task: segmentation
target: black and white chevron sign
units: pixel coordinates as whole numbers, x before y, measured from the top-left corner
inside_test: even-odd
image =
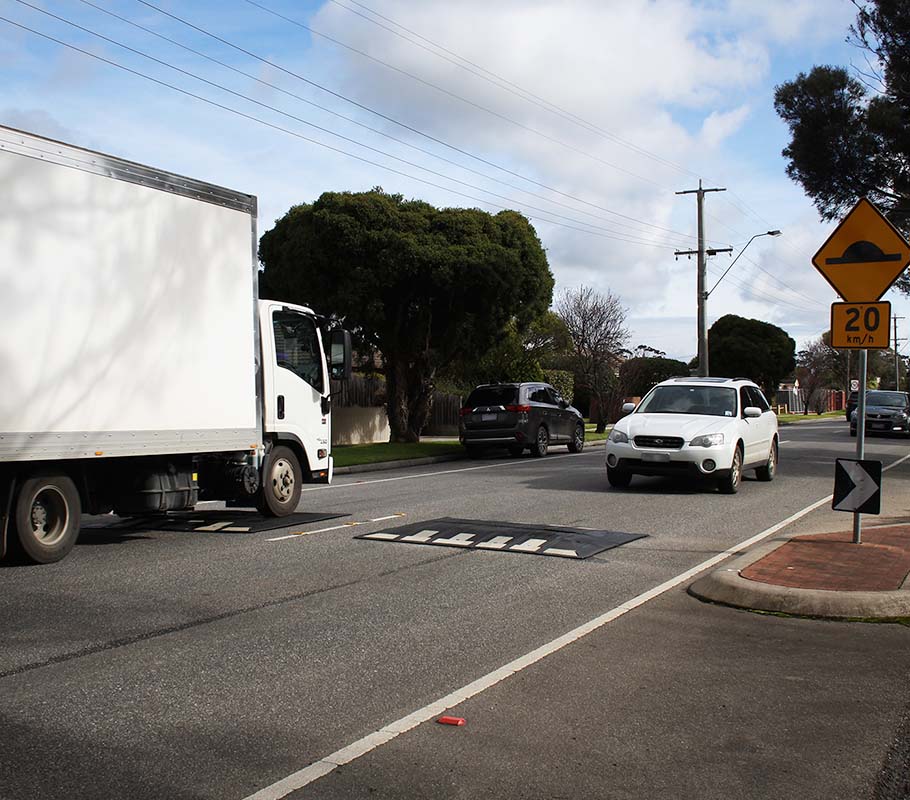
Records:
[[[867,514],[880,514],[881,500],[882,466],[881,461],[867,460],[835,459],[835,482],[832,506],[834,510]]]

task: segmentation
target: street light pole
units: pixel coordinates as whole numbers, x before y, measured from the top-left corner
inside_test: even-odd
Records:
[[[770,236],[774,237],[782,235],[780,230],[772,230],[766,232],[753,235],[717,281],[711,289],[705,293],[705,300],[714,291],[722,280],[726,276],[754,239],[764,236]]]

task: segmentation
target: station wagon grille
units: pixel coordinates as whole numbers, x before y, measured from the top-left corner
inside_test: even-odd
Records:
[[[636,436],[633,441],[637,447],[646,448],[677,449],[681,449],[685,441],[681,437],[663,436]]]

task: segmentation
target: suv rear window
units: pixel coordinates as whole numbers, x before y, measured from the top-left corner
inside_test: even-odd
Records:
[[[479,387],[472,391],[465,404],[466,407],[473,408],[484,406],[504,406],[517,404],[518,392],[518,388],[514,386],[495,386],[491,387]]]

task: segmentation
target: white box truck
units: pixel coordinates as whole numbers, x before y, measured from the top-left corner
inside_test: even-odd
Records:
[[[130,515],[192,509],[197,500],[223,500],[281,517],[296,510],[303,481],[329,482],[332,476],[330,378],[350,377],[350,336],[307,308],[258,298],[256,197],[0,126],[0,557],[8,543],[41,564],[64,558],[78,538],[81,513]]]

